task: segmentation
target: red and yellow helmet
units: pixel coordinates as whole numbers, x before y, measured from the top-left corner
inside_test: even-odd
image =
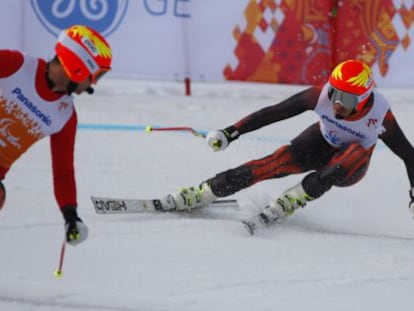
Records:
[[[332,72],[329,81],[330,87],[328,91],[328,96],[332,103],[339,102],[346,107],[350,109],[356,109],[357,111],[361,110],[368,100],[372,92],[374,85],[371,69],[367,64],[357,60],[347,60],[337,65]]]
[[[58,58],[70,80],[76,83],[79,83],[91,77],[91,83],[95,84],[100,77],[111,69],[112,53],[110,46],[103,36],[93,29],[89,27],[81,25],[74,25],[62,31],[58,37],[58,41],[55,47],[55,51]]]

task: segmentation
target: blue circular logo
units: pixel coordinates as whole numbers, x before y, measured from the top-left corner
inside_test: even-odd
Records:
[[[31,4],[36,14],[40,21],[50,33],[56,36],[60,33],[60,31],[73,25],[78,24],[89,26],[101,33],[102,35],[107,36],[113,32],[119,25],[125,14],[128,4],[128,0],[31,0]]]

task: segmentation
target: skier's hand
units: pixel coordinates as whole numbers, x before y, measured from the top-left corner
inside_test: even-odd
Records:
[[[219,130],[215,131],[211,131],[207,134],[206,139],[209,146],[215,151],[219,151],[223,150],[229,145],[229,141],[224,131],[222,130]]]
[[[410,200],[411,199],[409,204],[409,208],[412,213],[413,213],[413,218],[414,216],[414,186],[409,192],[410,196]]]
[[[88,228],[77,215],[76,207],[69,205],[63,208],[62,211],[65,221],[65,234],[67,243],[74,246],[86,240],[88,236]]]
[[[221,130],[210,131],[206,136],[206,140],[209,146],[215,151],[221,151],[225,149],[229,144],[240,136],[239,132],[232,126],[225,129]]]

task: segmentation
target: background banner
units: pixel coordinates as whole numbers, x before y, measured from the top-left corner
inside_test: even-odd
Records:
[[[0,24],[3,30],[0,40],[0,48],[11,48],[20,49],[32,54],[48,58],[52,57],[56,38],[60,30],[74,24],[85,24],[91,26],[104,34],[112,46],[114,59],[112,74],[147,79],[180,80],[188,77],[196,81],[218,81],[229,80],[300,84],[312,84],[324,82],[335,64],[350,57],[366,61],[373,69],[378,85],[393,86],[414,86],[414,74],[409,65],[414,61],[414,50],[412,42],[414,34],[414,0],[347,1],[289,0],[132,0],[2,0],[0,4]]]

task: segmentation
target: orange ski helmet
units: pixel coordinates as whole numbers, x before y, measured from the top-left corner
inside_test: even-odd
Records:
[[[110,46],[103,36],[93,29],[87,26],[79,25],[74,25],[62,31],[58,37],[58,41],[55,47],[55,51],[58,58],[70,80],[76,83],[80,83],[90,77],[92,84],[96,84],[97,80],[105,73],[111,69],[112,53]]]
[[[350,109],[354,109],[360,111],[368,101],[368,99],[372,92],[374,85],[371,69],[368,65],[358,60],[347,60],[337,65],[332,72],[329,81],[330,86],[328,92],[328,97],[332,103],[339,102],[344,106]]]

